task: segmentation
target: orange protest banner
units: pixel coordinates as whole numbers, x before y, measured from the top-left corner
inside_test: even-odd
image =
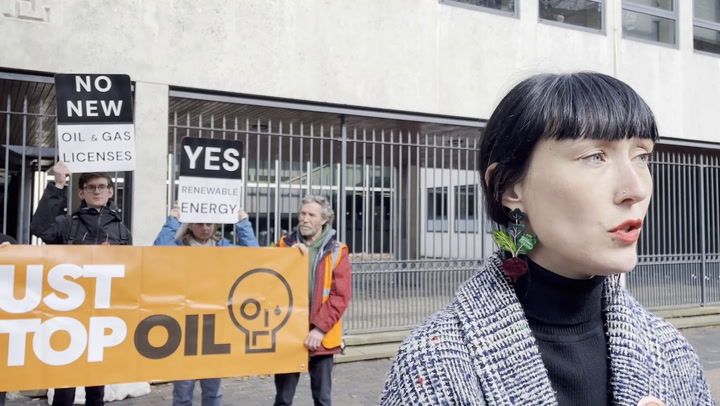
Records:
[[[308,300],[307,259],[294,249],[268,248],[138,247],[102,246],[15,246],[0,248],[0,376],[0,391],[103,384],[124,382],[219,377],[306,371],[308,356],[303,341],[308,332]]]

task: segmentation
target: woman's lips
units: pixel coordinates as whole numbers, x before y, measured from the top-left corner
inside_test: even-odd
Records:
[[[609,231],[616,239],[624,243],[629,244],[635,243],[639,238],[642,227],[642,220],[628,220],[609,230]]]
[[[618,230],[612,233],[615,238],[620,241],[629,244],[635,243],[639,238],[641,229],[635,229],[627,231],[623,230]]]

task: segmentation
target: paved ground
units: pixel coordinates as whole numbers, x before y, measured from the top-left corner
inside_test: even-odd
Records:
[[[333,393],[333,402],[340,406],[353,406],[376,405],[378,396],[381,391],[384,380],[391,363],[389,359],[339,364],[335,366]],[[274,384],[271,376],[259,376],[261,377],[223,379],[223,404],[236,406],[272,405],[274,397]],[[172,385],[168,384],[152,385],[151,395],[109,403],[110,405],[127,406],[171,405],[172,397]],[[301,378],[297,391],[294,405],[301,406],[308,406],[312,404],[308,377],[306,373]],[[19,401],[8,401],[6,405],[46,405],[46,397],[34,400],[26,399]],[[200,406],[199,388],[196,388],[195,395],[196,399],[195,404]]]
[[[375,405],[391,361],[387,359],[341,364],[336,366],[334,385],[334,403],[341,406],[356,406]],[[272,378],[268,376],[228,379],[223,380],[224,405],[272,405],[274,390]],[[683,330],[683,334],[688,338],[698,352],[702,360],[716,400],[720,401],[720,327]],[[111,403],[111,405],[128,406],[170,405],[172,396],[170,384],[153,385],[151,395]],[[305,374],[299,384],[295,404],[299,406],[312,405],[309,389],[309,379]],[[9,401],[7,405],[43,405],[47,403],[43,398],[33,400]],[[197,403],[199,405],[199,393],[196,393]]]

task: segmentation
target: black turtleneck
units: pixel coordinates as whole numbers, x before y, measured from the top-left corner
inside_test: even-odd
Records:
[[[528,273],[517,280],[514,287],[539,347],[543,362],[548,371],[551,384],[556,392],[559,405],[607,405],[610,400],[608,393],[609,384],[607,342],[603,324],[602,303],[602,290],[605,277],[596,276],[590,279],[576,280],[563,277],[543,268],[528,259],[529,267]]]

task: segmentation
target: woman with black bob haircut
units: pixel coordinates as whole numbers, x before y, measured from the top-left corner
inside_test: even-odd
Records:
[[[498,226],[493,236],[500,249],[458,290],[452,303],[419,326],[402,344],[385,383],[381,405],[714,405],[697,353],[672,325],[646,311],[619,283],[619,275],[632,270],[637,262],[637,243],[652,194],[652,180],[648,164],[658,134],[653,114],[637,93],[621,81],[607,75],[585,72],[569,74],[540,74],[520,82],[502,100],[488,121],[479,152],[479,168],[484,177],[483,189],[487,214]]]

